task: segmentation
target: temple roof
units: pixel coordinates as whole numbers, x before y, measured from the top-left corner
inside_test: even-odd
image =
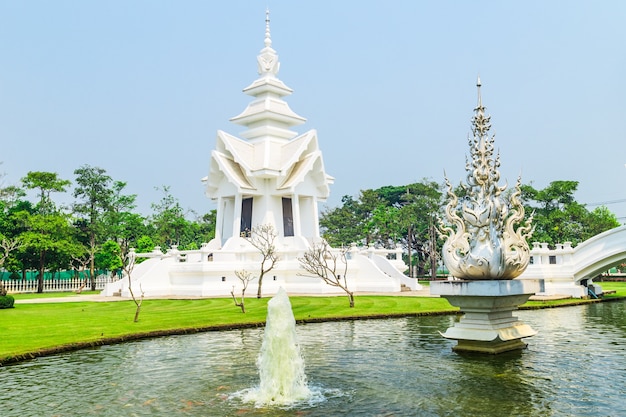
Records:
[[[212,172],[207,179],[207,191],[212,194],[210,190],[216,191],[221,177],[215,169],[219,169],[227,179],[241,190],[255,190],[258,180],[273,178],[277,179],[277,189],[291,189],[303,181],[308,173],[313,170],[322,170],[316,177],[317,182],[321,182],[323,191],[319,197],[326,198],[329,193],[328,185],[334,183],[334,178],[325,174],[323,166],[322,155],[318,147],[316,130],[311,130],[287,142],[273,141],[251,143],[219,130],[216,149],[212,153]]]

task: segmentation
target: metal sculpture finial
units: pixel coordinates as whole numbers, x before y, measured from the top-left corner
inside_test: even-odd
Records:
[[[443,248],[443,259],[451,274],[458,278],[473,280],[511,279],[520,275],[526,268],[530,259],[529,249],[526,239],[532,235],[531,217],[524,222],[524,208],[518,198],[521,194],[521,177],[519,177],[513,191],[507,201],[502,194],[508,186],[499,186],[500,173],[498,169],[500,165],[499,155],[494,156],[494,136],[489,137],[490,117],[485,115],[480,93],[481,82],[477,78],[478,102],[472,122],[473,137],[469,139],[471,160],[466,163],[467,185],[461,184],[465,195],[460,201],[447,178],[448,196],[450,200],[446,208],[446,216],[450,225],[441,224],[441,234],[447,238]]]
[[[472,120],[472,130],[475,136],[477,135],[481,137],[487,135],[491,127],[490,122],[490,116],[485,115],[485,108],[482,103],[481,88],[481,81],[478,75],[477,84],[477,97],[478,95],[477,105],[474,110],[475,114]]]

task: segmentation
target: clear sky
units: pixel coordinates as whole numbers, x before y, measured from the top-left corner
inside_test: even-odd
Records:
[[[470,122],[476,102],[476,77],[481,75],[483,102],[490,116],[502,162],[501,175],[512,185],[521,172],[523,182],[542,188],[554,180],[579,180],[578,201],[590,204],[603,202],[626,223],[626,2],[618,1],[322,1],[210,1],[198,0],[16,1],[0,0],[0,132],[5,186],[18,182],[29,171],[53,171],[72,181],[74,170],[84,164],[102,167],[115,179],[128,182],[128,192],[138,194],[138,210],[150,214],[150,204],[163,196],[154,187],[167,185],[185,208],[202,214],[215,207],[205,196],[200,180],[206,173],[218,128],[237,136],[243,128],[228,122],[252,100],[240,91],[257,78],[256,57],[263,46],[266,7],[270,9],[272,44],[282,62],[279,78],[295,91],[285,101],[308,122],[296,128],[300,133],[316,128],[327,172],[336,178],[327,207],[339,206],[343,195],[357,196],[360,190],[415,182],[425,178],[442,181],[445,171],[454,184],[463,179]],[[54,198],[72,201],[70,194]]]

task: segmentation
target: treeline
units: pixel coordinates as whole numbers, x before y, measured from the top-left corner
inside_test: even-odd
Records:
[[[391,248],[399,244],[405,249],[410,265],[414,266],[418,275],[435,274],[438,267],[443,242],[439,237],[438,231],[439,219],[443,218],[442,210],[446,203],[443,184],[425,179],[416,183],[400,186],[387,186],[373,190],[362,190],[357,198],[344,195],[341,207],[326,209],[319,218],[323,237],[334,247],[349,245],[354,242]],[[536,189],[531,185],[521,185],[521,199],[525,208],[527,218],[532,215],[535,229],[532,241],[548,242],[553,248],[556,243],[572,242],[573,246],[597,234],[620,225],[615,215],[602,205],[591,211],[573,198],[579,183],[575,181],[553,181],[545,189]],[[459,197],[464,194],[460,187],[454,191]]]
[[[151,204],[152,214],[145,216],[135,211],[136,195],[125,193],[126,182],[113,180],[102,168],[85,165],[74,171],[74,181],[61,178],[56,173],[35,171],[28,172],[19,185],[6,187],[0,190],[0,265],[14,277],[24,277],[27,270],[36,270],[42,291],[44,271],[74,270],[95,278],[95,269],[115,270],[120,267],[122,258],[132,246],[139,252],[150,251],[157,245],[166,249],[176,244],[181,249],[195,249],[214,237],[215,211],[205,214],[187,213],[165,185],[159,189],[163,194],[162,200]],[[72,191],[74,202],[68,207],[59,206],[54,199],[55,193]],[[29,190],[37,192],[35,201],[27,200],[26,195]]]
[[[74,171],[73,180],[59,178],[56,173],[32,171],[27,173],[19,185],[0,188],[0,265],[15,278],[24,278],[27,271],[36,271],[42,289],[44,271],[73,270],[95,279],[95,269],[115,270],[121,267],[121,260],[131,247],[144,253],[159,245],[164,251],[176,244],[180,250],[198,249],[202,243],[210,241],[215,235],[216,210],[200,215],[184,210],[166,186],[161,187],[162,199],[151,205],[152,214],[146,216],[135,211],[136,195],[125,193],[126,183],[112,179],[102,168],[85,165]],[[348,246],[354,243],[392,248],[401,245],[406,253],[405,261],[414,267],[418,275],[435,274],[438,267],[442,242],[437,232],[446,201],[442,184],[425,179],[419,182],[401,186],[388,186],[360,191],[358,197],[344,196],[339,207],[325,209],[320,216],[321,235],[334,247]],[[526,216],[534,215],[534,241],[547,242],[551,245],[568,241],[575,245],[599,233],[619,225],[616,216],[604,206],[590,211],[573,198],[579,183],[575,181],[554,181],[544,189],[539,190],[523,184],[521,197],[526,209]],[[59,206],[54,199],[56,193],[70,191],[75,199],[69,207]],[[33,202],[25,197],[28,190],[34,190],[36,196]]]

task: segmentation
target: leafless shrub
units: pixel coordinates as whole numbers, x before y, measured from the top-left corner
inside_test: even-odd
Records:
[[[245,304],[244,300],[245,292],[250,282],[255,279],[249,271],[243,270],[233,271],[242,283],[242,288],[240,301],[238,301],[234,293],[235,289],[234,285],[232,291],[231,289],[231,294],[236,306],[240,307],[243,313],[245,313]]]
[[[258,281],[257,298],[261,298],[262,294],[262,285],[264,276],[273,269],[278,261],[278,257],[276,252],[276,248],[274,242],[277,236],[277,234],[274,228],[271,224],[263,224],[252,228],[249,241],[260,253],[262,258]]]
[[[350,307],[354,308],[354,294],[349,289],[347,285],[347,248],[338,249],[333,251],[327,242],[323,241],[315,244],[306,252],[302,258],[298,258],[300,265],[307,273],[299,275],[320,277],[326,284],[336,287],[341,288],[348,296]]]

